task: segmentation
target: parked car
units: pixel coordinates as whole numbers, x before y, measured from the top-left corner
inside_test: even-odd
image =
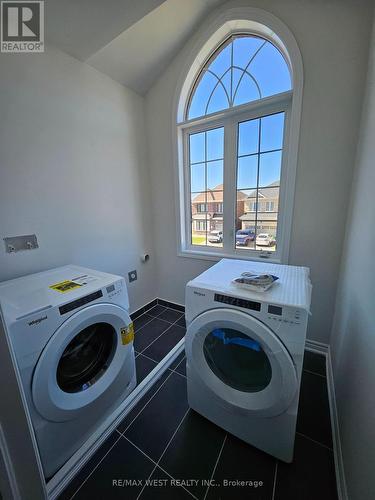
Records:
[[[236,245],[239,246],[248,246],[255,238],[255,232],[250,229],[245,229],[243,230],[238,230],[236,233]]]
[[[208,236],[208,241],[212,243],[222,243],[223,239],[223,232],[218,230],[214,230],[210,232]]]
[[[260,233],[256,238],[256,245],[261,246],[270,246],[274,244],[275,244],[275,238],[271,235],[268,233]]]

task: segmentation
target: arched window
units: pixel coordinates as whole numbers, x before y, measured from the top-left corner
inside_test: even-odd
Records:
[[[291,89],[291,80],[290,73],[287,63],[282,54],[272,43],[258,36],[248,35],[231,36],[221,47],[219,47],[202,69],[192,92],[187,112],[187,119],[192,119],[229,108],[281,93]]]
[[[235,256],[249,258],[268,258],[279,262],[287,253],[291,223],[294,188],[293,168],[288,168],[288,162],[292,157],[290,149],[290,118],[293,101],[293,69],[284,45],[278,37],[264,36],[258,32],[231,32],[207,57],[196,71],[185,100],[183,118],[178,125],[179,137],[181,144],[180,196],[182,200],[181,239],[183,253],[202,255]],[[295,156],[298,140],[294,140]]]

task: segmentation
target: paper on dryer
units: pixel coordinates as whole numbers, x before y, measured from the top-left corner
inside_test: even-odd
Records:
[[[187,284],[191,286],[213,290],[221,293],[236,296],[238,293],[238,288],[231,282],[236,278],[245,272],[256,272],[260,274],[269,274],[277,276],[279,279],[273,284],[271,288],[262,294],[262,298],[267,297],[267,302],[277,305],[284,306],[289,306],[304,309],[310,313],[311,295],[312,287],[309,276],[310,272],[308,267],[303,267],[242,260],[223,259],[216,264]],[[255,292],[250,290],[241,289],[241,296],[250,300],[259,300],[259,292]]]

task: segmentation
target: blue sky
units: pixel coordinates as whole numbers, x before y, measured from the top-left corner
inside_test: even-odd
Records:
[[[258,160],[259,162],[259,186],[266,186],[280,180],[282,138],[283,136],[284,112],[262,118],[240,123],[238,129],[238,152],[239,156],[237,166],[237,189],[249,189],[257,186]],[[198,192],[214,188],[223,183],[223,127],[209,131],[191,135],[190,142],[191,176],[191,192]],[[260,148],[259,145],[259,130],[261,130],[260,137]],[[204,162],[207,153],[207,163]]]
[[[203,75],[195,91],[190,105],[188,117],[193,118],[205,115],[207,107],[207,114],[229,107],[228,98],[236,105],[243,104],[264,97],[270,96],[291,89],[291,80],[288,67],[281,53],[270,43],[256,37],[239,37],[225,47],[212,61]],[[218,83],[218,78],[222,80],[222,84]],[[247,73],[242,72],[247,68]]]
[[[256,37],[239,37],[225,47],[208,66],[221,79],[229,97],[235,106],[260,98],[255,79],[263,97],[289,90],[292,86],[287,65],[280,52],[270,43]],[[238,189],[252,188],[257,186],[258,160],[259,162],[259,186],[266,186],[280,180],[282,137],[283,139],[284,112],[240,123],[238,127]],[[212,189],[223,182],[224,128],[219,128],[190,136],[191,187],[192,192],[200,192],[206,189]],[[228,108],[228,98],[221,84],[217,85],[218,79],[209,72],[206,72],[198,85],[192,100],[189,112],[189,118],[201,116],[208,112],[208,113]],[[243,72],[239,69],[232,68],[232,64],[244,69],[255,54],[256,54],[248,69],[253,78],[245,74],[240,81]],[[217,86],[210,99],[211,91]]]

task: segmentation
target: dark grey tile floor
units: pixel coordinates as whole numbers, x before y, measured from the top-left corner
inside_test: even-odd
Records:
[[[138,404],[124,419],[118,427],[64,491],[60,499],[158,499],[216,499],[297,500],[337,500],[324,356],[306,352],[305,356],[295,448],[295,456],[292,464],[283,463],[230,435],[190,409],[187,402],[185,357],[182,353]],[[136,362],[139,381],[143,379],[185,333],[182,312],[177,312],[158,304],[135,320],[136,333]],[[225,486],[224,481],[235,481],[237,485]],[[248,486],[238,486],[238,481],[247,481]]]

